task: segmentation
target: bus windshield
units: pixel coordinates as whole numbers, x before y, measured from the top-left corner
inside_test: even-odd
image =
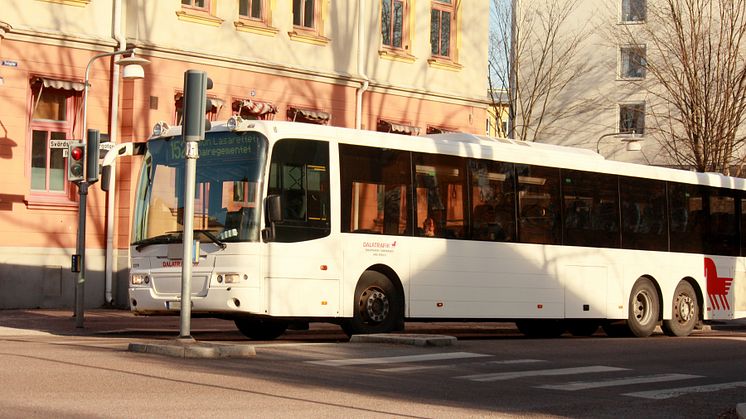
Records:
[[[221,242],[255,242],[259,240],[260,203],[263,180],[262,170],[266,161],[267,139],[261,134],[254,132],[208,132],[198,146],[199,156],[197,160],[193,226],[196,233]],[[181,136],[149,140],[136,194],[136,207],[131,244],[137,246],[181,242],[183,228],[184,200],[184,143]]]

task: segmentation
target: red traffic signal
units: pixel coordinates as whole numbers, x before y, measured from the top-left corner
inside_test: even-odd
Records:
[[[70,156],[73,160],[78,161],[83,159],[84,153],[83,147],[74,147],[76,148],[71,148],[70,152]]]
[[[72,182],[79,182],[83,180],[84,170],[84,159],[85,153],[84,144],[79,141],[71,141],[68,145],[68,160],[67,164],[68,172],[68,180]]]

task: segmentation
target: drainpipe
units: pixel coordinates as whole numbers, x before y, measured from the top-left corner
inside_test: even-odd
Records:
[[[358,6],[358,43],[357,66],[357,71],[359,76],[362,80],[361,85],[357,90],[356,95],[356,106],[355,125],[356,129],[362,129],[362,103],[363,93],[369,88],[369,81],[367,76],[365,73],[365,54],[367,54],[367,50],[364,50],[364,40],[365,32],[363,24],[364,22],[365,0],[360,0]]]
[[[116,168],[116,164],[112,163],[111,175],[109,181],[106,206],[106,250],[105,273],[105,303],[109,305],[113,304],[113,274],[115,266],[114,257],[114,237],[115,201],[116,193],[115,188]],[[110,137],[110,141],[114,143],[118,143],[118,113],[120,66],[113,65],[111,80],[111,98],[110,107],[111,115],[109,131]],[[113,0],[113,13],[112,34],[118,43],[118,50],[126,50],[126,39],[122,30],[121,20],[122,12],[121,13],[122,0]]]

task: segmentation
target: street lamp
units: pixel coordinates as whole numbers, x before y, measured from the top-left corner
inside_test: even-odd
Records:
[[[82,328],[84,320],[84,299],[85,265],[86,205],[90,175],[89,173],[82,180],[77,182],[79,199],[79,211],[76,253],[73,257],[73,270],[78,272],[76,284],[74,311],[77,328]],[[87,118],[87,105],[90,69],[93,62],[100,58],[126,54],[130,56],[116,61],[116,65],[124,66],[123,79],[133,79],[144,78],[144,72],[142,65],[150,64],[148,60],[134,56],[134,49],[127,49],[94,55],[87,64],[85,72],[83,98],[83,112],[82,116],[83,142],[86,147],[88,141]],[[89,152],[99,153],[97,149]]]
[[[608,133],[600,136],[597,141],[596,145],[597,153],[600,154],[600,149],[599,147],[602,139],[613,136],[621,136],[618,140],[625,142],[627,151],[641,151],[642,135],[637,133],[633,130],[629,132],[620,132]]]
[[[134,48],[112,52],[99,54],[92,57],[87,64],[85,72],[83,99],[83,113],[82,117],[83,137],[83,142],[86,142],[87,105],[90,67],[94,61],[100,58],[112,56],[129,54],[129,56],[118,60],[115,64],[124,67],[122,79],[140,79],[144,78],[144,71],[141,65],[148,65],[150,61],[135,56]]]

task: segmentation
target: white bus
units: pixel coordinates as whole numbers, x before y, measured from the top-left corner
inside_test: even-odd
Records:
[[[746,188],[744,179],[610,161],[591,151],[456,133],[418,137],[287,122],[249,121],[234,117],[225,123],[215,123],[198,146],[194,225],[199,254],[192,272],[192,315],[231,319],[248,338],[269,339],[280,336],[289,327],[322,321],[340,324],[347,334],[401,331],[406,321],[515,321],[520,331],[532,336],[591,335],[601,326],[610,335],[649,336],[659,324],[668,335],[687,336],[701,321],[746,317]],[[184,149],[179,127],[170,128],[160,124],[148,143],[137,188],[132,240],[129,293],[131,309],[139,315],[179,314],[181,279]]]

